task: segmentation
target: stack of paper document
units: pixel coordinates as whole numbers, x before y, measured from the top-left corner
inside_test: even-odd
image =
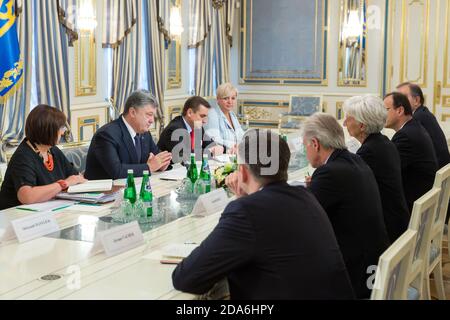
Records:
[[[288,181],[288,184],[291,186],[301,186],[306,187],[306,181],[303,179],[299,179],[301,180],[292,180]]]
[[[154,176],[162,180],[175,181],[179,181],[183,180],[186,176],[187,171],[185,167],[178,167],[178,168],[168,171],[162,173]]]
[[[116,192],[112,193],[78,193],[74,194],[68,193],[61,193],[57,194],[56,198],[61,199],[66,199],[80,202],[91,203],[105,203],[114,201],[116,196]]]
[[[198,247],[198,244],[192,243],[186,243],[182,244],[172,244],[165,247],[161,250],[162,255],[161,262],[164,263],[178,263],[183,259],[190,255],[193,250]]]
[[[79,193],[96,192],[100,192],[111,191],[113,183],[113,180],[109,179],[105,180],[92,180],[88,181],[85,183],[72,186],[71,185],[68,189],[68,193]]]

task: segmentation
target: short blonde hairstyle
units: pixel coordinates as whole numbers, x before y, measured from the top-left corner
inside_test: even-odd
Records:
[[[229,97],[234,93],[238,94],[238,92],[236,88],[230,83],[223,83],[225,84],[221,84],[217,89],[217,99],[221,99],[227,97]]]
[[[342,127],[334,117],[328,114],[322,113],[317,113],[307,118],[302,124],[301,134],[304,139],[309,142],[314,138],[318,140],[323,147],[327,149],[347,149],[345,142],[344,132]]]
[[[387,111],[384,106],[384,102],[379,97],[372,95],[366,95],[364,96],[356,96],[346,100],[343,107],[344,113],[354,118],[360,123],[364,124],[366,128],[365,128],[364,132],[368,135],[381,132],[384,127],[386,123],[387,117]]]

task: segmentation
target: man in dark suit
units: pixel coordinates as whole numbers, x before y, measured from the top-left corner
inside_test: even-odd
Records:
[[[292,187],[287,184],[287,172],[290,156],[289,146],[278,135],[264,130],[250,130],[244,137],[239,147],[238,154],[240,164],[238,172],[227,179],[228,186],[238,195],[238,200],[231,202],[225,209],[216,227],[204,241],[185,259],[180,263],[172,274],[173,284],[177,290],[198,294],[203,294],[212,288],[214,284],[226,277],[228,278],[231,299],[353,299],[353,293],[350,281],[334,234],[325,212],[312,194],[302,187]],[[270,164],[262,164],[260,160],[270,154],[265,150],[272,150]],[[248,160],[257,155],[255,162]],[[268,148],[262,149],[261,144]],[[254,151],[250,157],[250,150]],[[264,155],[259,153],[264,150]]]
[[[389,241],[384,221],[382,207],[377,183],[371,170],[362,158],[346,150],[343,130],[335,118],[328,114],[318,113],[306,119],[302,126],[302,135],[307,157],[312,167],[317,168],[312,177],[307,179],[308,187],[325,210],[331,222],[345,261],[355,293],[357,298],[369,298],[371,285],[368,280],[371,275],[371,267],[376,266],[380,255],[389,247]]]
[[[211,106],[203,97],[195,96],[188,99],[185,103],[181,116],[175,117],[163,131],[158,142],[159,150],[171,152],[173,157],[173,163],[178,163],[182,161],[189,161],[190,157],[190,153],[201,153],[206,150],[214,155],[222,154],[224,150],[222,146],[214,146],[212,140],[205,133],[203,127],[207,122],[208,112]]]
[[[153,141],[149,129],[154,120],[154,116],[158,105],[155,98],[147,91],[139,90],[131,94],[128,98],[125,104],[124,113],[117,119],[99,129],[95,134],[91,142],[87,157],[86,166],[85,177],[90,180],[107,179],[117,179],[126,178],[128,169],[133,169],[135,176],[142,176],[144,170],[149,170],[153,172],[166,170],[170,164],[171,158],[171,154],[167,152],[160,152],[158,148]]]
[[[386,127],[396,130],[396,134],[393,136],[392,141],[396,146],[399,151],[401,162],[403,187],[409,210],[412,212],[414,202],[431,189],[433,185],[438,166],[435,152],[432,141],[428,133],[419,122],[413,119],[411,106],[407,97],[398,91],[387,95],[383,101],[388,112]]]
[[[408,97],[413,113],[413,118],[421,123],[430,136],[435,150],[438,163],[438,168],[440,169],[450,163],[450,154],[446,137],[436,118],[423,103],[425,101],[422,89],[418,85],[407,82],[402,84],[397,87],[398,91]]]

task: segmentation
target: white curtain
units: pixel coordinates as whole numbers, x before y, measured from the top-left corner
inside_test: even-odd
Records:
[[[33,10],[34,22],[33,28],[35,41],[34,45],[35,55],[35,70],[38,104],[47,104],[57,108],[64,112],[70,124],[70,106],[68,56],[68,40],[65,32],[65,28],[59,21],[58,4],[58,0],[48,0],[46,1],[35,1]]]
[[[136,0],[104,0],[103,38],[102,42],[104,48],[113,48],[113,69],[112,90],[111,94],[116,113],[116,117],[123,111],[125,102],[127,98],[137,87],[139,79],[140,67],[140,58],[141,44],[140,37],[142,33],[141,26],[137,23],[137,12],[142,13],[142,1]]]
[[[196,48],[195,88],[197,95],[206,96],[212,96],[215,90],[214,86],[230,81],[230,48],[232,44],[233,23],[236,10],[236,0],[192,0],[190,14],[193,20],[189,38],[189,48]],[[215,69],[215,79],[212,77]]]

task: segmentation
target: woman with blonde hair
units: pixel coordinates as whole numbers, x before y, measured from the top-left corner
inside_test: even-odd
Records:
[[[383,210],[384,219],[389,238],[392,243],[406,230],[408,225],[410,216],[403,190],[401,174],[401,166],[400,157],[395,145],[385,136],[381,132],[386,123],[387,115],[387,111],[382,100],[376,96],[368,95],[366,96],[358,96],[348,99],[344,104],[345,119],[344,124],[347,128],[350,135],[356,138],[362,145],[357,152],[372,170],[375,176],[379,189]]]
[[[233,110],[236,106],[238,92],[236,88],[230,83],[221,84],[217,89],[217,105],[213,105],[208,114],[208,122],[205,126],[206,134],[213,139],[213,141],[220,145],[224,146],[226,152],[232,154],[236,154],[236,147],[244,134],[243,130],[236,115]]]

